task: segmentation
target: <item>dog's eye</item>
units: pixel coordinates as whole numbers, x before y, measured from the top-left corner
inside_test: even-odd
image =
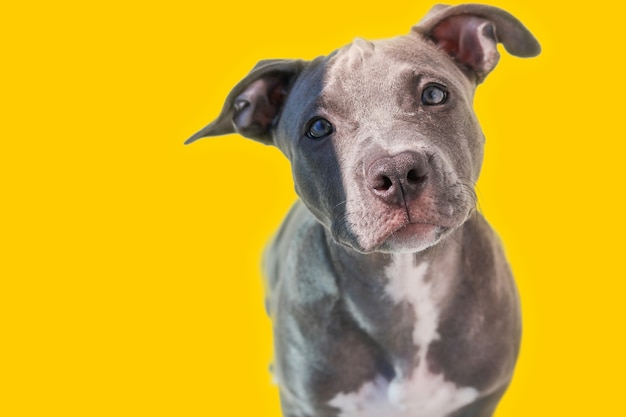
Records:
[[[443,104],[446,100],[448,95],[447,91],[444,90],[442,86],[432,84],[425,87],[422,93],[422,103],[425,105],[438,105]]]
[[[327,120],[323,118],[315,118],[309,122],[307,132],[307,136],[312,139],[319,139],[327,136],[333,133],[334,128],[332,124]]]

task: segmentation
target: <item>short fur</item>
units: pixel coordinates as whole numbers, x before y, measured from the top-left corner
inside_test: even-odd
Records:
[[[521,325],[517,291],[499,239],[475,208],[476,199],[473,187],[479,176],[485,140],[472,108],[474,91],[498,62],[498,41],[512,54],[527,57],[539,54],[539,44],[523,25],[507,12],[490,6],[469,4],[452,7],[438,5],[407,35],[374,43],[359,39],[325,57],[309,62],[297,60],[262,60],[231,92],[218,119],[187,140],[236,132],[251,139],[278,147],[291,161],[295,186],[300,197],[267,250],[263,267],[268,280],[267,302],[275,333],[275,373],[280,386],[283,414],[288,417],[378,416],[383,417],[490,417],[511,379],[519,348]]]

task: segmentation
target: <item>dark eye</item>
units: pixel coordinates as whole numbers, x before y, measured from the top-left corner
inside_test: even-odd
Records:
[[[309,122],[307,132],[307,136],[312,139],[319,139],[327,136],[333,133],[334,128],[330,122],[325,119],[321,118],[315,118]]]
[[[432,84],[425,87],[422,93],[422,103],[425,105],[438,105],[442,104],[446,101],[448,93],[441,86]]]

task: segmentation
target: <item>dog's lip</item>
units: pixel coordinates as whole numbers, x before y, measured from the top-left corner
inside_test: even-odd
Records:
[[[391,233],[390,233],[382,238],[378,246],[390,244],[414,241],[432,241],[436,240],[448,230],[449,228],[440,224],[422,221],[407,221],[397,226]]]
[[[401,225],[392,232],[387,238],[388,239],[391,237],[396,236],[400,234],[413,235],[419,233],[430,232],[436,230],[445,230],[446,227],[438,224],[427,222],[422,222],[419,221],[415,222],[407,222]]]
[[[341,243],[358,251],[365,254],[379,251],[388,252],[394,252],[396,247],[406,247],[420,246],[429,242],[433,243],[437,241],[452,228],[447,226],[423,221],[414,221],[412,222],[407,220],[396,225],[385,233],[378,236],[376,240],[371,241],[366,246],[360,242],[349,239],[342,239],[340,234],[337,235],[337,242]]]
[[[408,251],[413,252],[420,251],[431,246],[440,240],[451,228],[443,225],[431,223],[423,221],[407,221],[399,223],[393,227],[392,231],[381,235],[369,245],[356,247],[350,245],[362,253],[381,252],[389,253],[396,252],[404,252]]]

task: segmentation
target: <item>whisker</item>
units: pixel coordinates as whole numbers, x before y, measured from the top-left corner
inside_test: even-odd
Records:
[[[333,210],[338,208],[339,206],[347,204],[347,200],[345,200],[337,204],[333,207]]]

